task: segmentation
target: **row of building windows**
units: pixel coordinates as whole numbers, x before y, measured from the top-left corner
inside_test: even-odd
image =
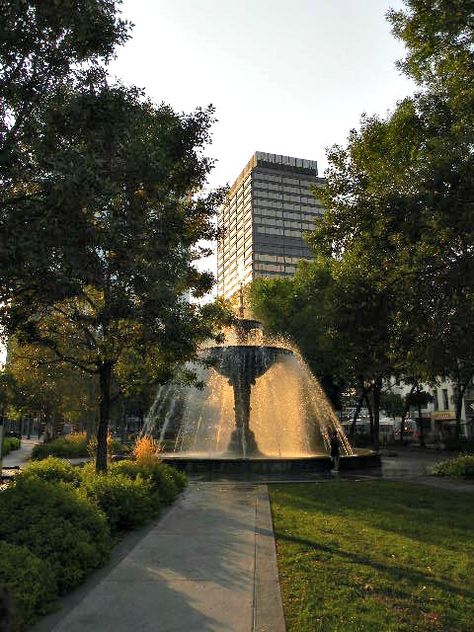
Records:
[[[307,185],[312,184],[312,180],[293,178],[287,176],[268,173],[267,172],[263,173],[253,172],[253,183],[265,183],[269,181],[274,182],[279,182],[288,185],[309,186]]]
[[[293,264],[297,264],[297,262],[301,260],[301,257],[288,256],[281,255],[281,256],[264,253],[255,253],[255,261],[259,262],[270,263],[278,263]]]

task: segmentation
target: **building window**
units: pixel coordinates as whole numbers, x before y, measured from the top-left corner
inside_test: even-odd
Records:
[[[439,405],[438,394],[437,389],[434,389],[432,394],[433,396],[433,402],[434,410],[437,411],[439,410]]]

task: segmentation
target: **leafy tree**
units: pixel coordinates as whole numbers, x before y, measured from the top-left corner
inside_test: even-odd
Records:
[[[391,417],[402,416],[405,409],[405,405],[403,397],[397,393],[388,392],[386,391],[381,394],[380,404],[382,409]]]
[[[120,3],[114,0],[58,0],[54,2],[45,2],[41,0],[23,0],[19,2],[0,0],[0,175],[2,186],[2,205],[15,204],[16,199],[27,195],[27,176],[35,166],[31,148],[38,131],[38,124],[45,104],[51,95],[66,85],[92,79],[95,74],[102,74],[102,66],[113,54],[115,46],[125,41],[128,36],[128,24],[117,16],[117,8]]]
[[[424,428],[423,419],[421,410],[429,404],[433,400],[433,396],[429,393],[425,391],[424,392],[419,384],[415,390],[406,395],[406,402],[408,406],[412,407],[416,407],[418,411],[418,419],[420,446],[425,447]]]
[[[14,385],[10,399],[10,409],[21,415],[40,416],[54,429],[60,421],[68,421],[78,429],[92,431],[97,417],[97,384],[89,374],[79,371],[51,356],[47,349],[33,345],[19,345],[16,339],[13,337],[9,339],[6,371]]]
[[[458,437],[460,432],[460,417],[464,392],[474,376],[473,330],[474,312],[474,168],[474,94],[471,88],[474,78],[474,6],[470,0],[438,0],[432,3],[425,0],[406,0],[404,9],[388,12],[394,33],[407,47],[407,58],[399,63],[400,68],[417,82],[421,89],[414,99],[419,120],[423,122],[424,140],[423,150],[424,166],[420,171],[417,187],[426,209],[426,216],[431,218],[430,227],[418,249],[419,255],[417,263],[429,273],[431,293],[422,293],[423,302],[429,306],[428,328],[432,347],[432,361],[440,375],[446,375],[454,382],[456,397],[456,426]]]
[[[320,308],[327,298],[330,279],[329,271],[312,269],[313,277],[307,278],[300,269],[294,278],[261,278],[254,281],[247,292],[253,314],[263,322],[268,333],[289,337],[293,340],[314,374],[317,375],[322,385],[335,407],[340,408],[341,372],[333,340],[327,334],[325,317]]]
[[[199,341],[212,336],[212,328],[222,312],[218,305],[202,306],[189,303],[183,296],[189,288],[197,298],[203,295],[212,287],[212,275],[198,271],[193,261],[209,252],[199,244],[218,235],[212,219],[223,197],[223,190],[198,195],[213,164],[200,152],[208,140],[213,117],[213,108],[179,116],[167,105],[155,106],[136,89],[103,85],[97,90],[65,91],[46,114],[48,132],[39,145],[42,200],[28,200],[22,209],[26,216],[48,225],[53,251],[37,250],[34,255],[46,272],[41,279],[32,278],[31,270],[19,271],[5,298],[2,320],[9,333],[16,332],[21,343],[41,344],[50,351],[51,357],[98,377],[100,392],[97,469],[106,469],[106,438],[110,412],[113,371],[122,356],[132,351],[153,360],[153,350],[159,348],[157,372],[162,371],[162,358],[168,355],[176,362],[192,356]],[[11,225],[13,236],[24,237],[23,226],[14,218]]]

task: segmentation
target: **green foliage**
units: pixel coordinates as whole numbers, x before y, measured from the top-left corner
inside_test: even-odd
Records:
[[[111,546],[110,534],[105,518],[97,508],[93,506],[69,485],[61,483],[50,483],[33,476],[21,477],[0,494],[0,538],[9,543],[27,547],[32,553],[50,564],[60,592],[64,592],[80,583],[88,572],[101,564],[107,559]]]
[[[401,395],[396,393],[388,392],[384,392],[381,394],[380,403],[381,409],[385,411],[388,416],[393,417],[402,416],[405,411],[405,402]]]
[[[50,442],[42,444],[38,444],[33,447],[31,458],[34,460],[40,460],[52,456],[67,458],[74,458],[87,457],[88,453],[86,436],[81,434],[73,434],[75,435],[61,437]]]
[[[57,588],[53,573],[47,561],[41,559],[32,553],[24,546],[17,546],[0,540],[0,590],[5,590],[11,603],[12,630],[21,630],[24,625],[33,623],[38,615],[46,612],[50,603],[57,597]]]
[[[67,458],[84,458],[90,456],[86,435],[84,434],[76,433],[59,438],[47,443],[35,445],[32,451],[31,459],[36,460],[40,460],[52,456]],[[123,454],[128,452],[129,448],[113,438],[108,444],[109,453],[114,454]]]
[[[72,465],[63,459],[50,456],[45,459],[28,463],[26,467],[16,476],[16,480],[24,478],[36,477],[48,482],[53,483],[59,482],[70,483],[76,487],[81,479],[79,468]]]
[[[4,437],[3,440],[2,455],[5,456],[11,452],[11,451],[19,449],[21,446],[21,442],[18,438],[14,437]]]
[[[156,461],[143,463],[129,460],[120,461],[112,465],[111,471],[128,477],[134,480],[140,478],[144,479],[150,483],[154,492],[158,494],[159,499],[165,504],[170,504],[175,498],[178,493],[185,487],[187,479],[185,475],[174,468],[156,459]]]
[[[96,473],[93,465],[86,465],[82,471],[82,478],[80,491],[88,501],[95,503],[106,516],[112,530],[116,531],[132,529],[143,524],[152,517],[158,514],[160,505],[158,492],[153,489],[149,481],[141,477],[131,478],[117,472],[111,472],[106,474]]]
[[[469,454],[462,454],[455,458],[444,461],[437,464],[432,468],[432,473],[437,476],[470,479],[474,479],[474,453]]]

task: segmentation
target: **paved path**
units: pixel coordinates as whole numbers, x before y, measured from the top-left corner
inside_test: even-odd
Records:
[[[118,563],[101,572],[103,576],[98,582],[92,578],[78,591],[65,600],[62,612],[45,618],[35,629],[39,632],[207,632],[284,632],[285,628],[280,596],[271,515],[266,485],[231,483],[191,483],[184,494],[162,519],[152,526],[140,540]]]
[[[37,438],[33,439],[28,439],[24,437],[21,440],[21,446],[18,450],[14,450],[10,452],[7,456],[3,457],[2,464],[3,468],[12,468],[21,467],[25,465],[29,458],[31,454],[33,447],[39,442]]]

